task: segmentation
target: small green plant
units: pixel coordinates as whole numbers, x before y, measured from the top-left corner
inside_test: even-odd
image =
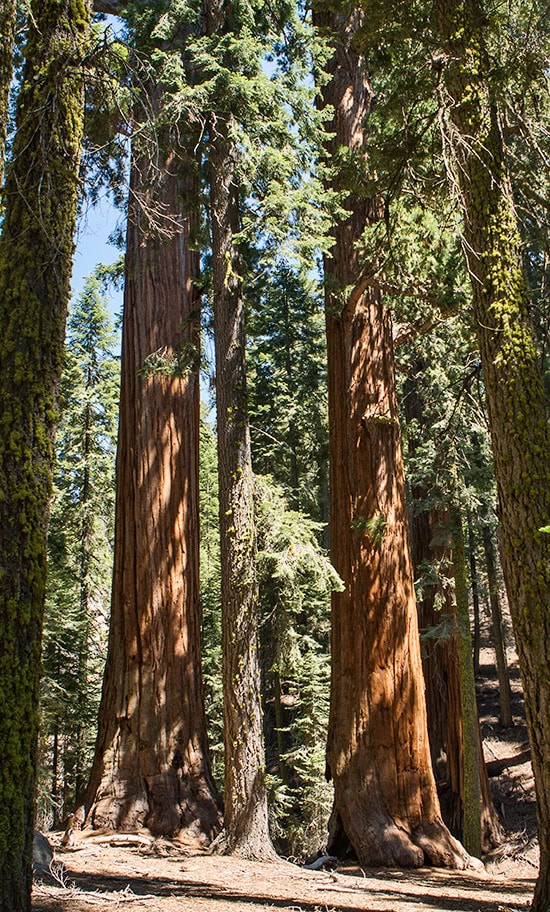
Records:
[[[152,376],[181,377],[195,370],[198,365],[198,352],[196,346],[192,343],[182,343],[176,350],[171,351],[165,346],[153,352],[145,358],[139,373],[145,380],[149,380]]]
[[[374,545],[380,546],[383,539],[387,523],[385,518],[382,514],[378,514],[373,517],[369,517],[359,516],[354,519],[351,524],[351,528],[363,535],[367,535]]]

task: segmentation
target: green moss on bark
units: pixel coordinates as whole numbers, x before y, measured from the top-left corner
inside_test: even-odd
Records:
[[[550,541],[540,531],[550,516],[550,433],[542,378],[529,319],[529,299],[523,275],[520,241],[500,123],[499,98],[485,45],[485,16],[481,3],[476,0],[437,3],[438,26],[447,63],[443,76],[449,144],[455,159],[454,181],[459,190],[464,216],[464,245],[472,282],[472,296],[488,404],[502,532],[503,567],[518,649],[525,695],[537,795],[541,865],[533,910],[547,910],[550,904],[550,778],[547,758],[550,754]]]
[[[34,819],[34,796],[42,622],[46,572],[46,540],[56,399],[61,368],[66,311],[69,295],[78,187],[78,172],[83,120],[82,79],[78,65],[84,53],[90,11],[84,0],[44,0],[34,3],[29,29],[24,78],[17,109],[17,130],[5,193],[6,212],[0,244],[0,491],[0,746],[0,912],[30,909],[31,856]]]

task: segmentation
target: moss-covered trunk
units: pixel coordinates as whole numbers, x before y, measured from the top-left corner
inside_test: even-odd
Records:
[[[335,786],[333,845],[337,851],[347,837],[362,864],[416,866],[425,863],[463,867],[466,855],[442,823],[430,758],[416,610],[409,546],[399,420],[396,401],[391,318],[377,291],[370,290],[361,269],[357,248],[368,219],[375,215],[375,204],[354,189],[345,202],[346,214],[334,227],[334,247],[325,262],[328,360],[331,512],[331,558],[346,587],[332,597],[332,679],[327,764]],[[335,135],[328,152],[334,160],[342,149],[361,166],[366,150],[365,120],[373,100],[364,61],[354,48],[354,35],[363,24],[360,12],[336,13],[316,9],[316,23],[332,33],[335,49],[330,65],[331,80],[323,90],[324,102],[335,108],[331,129]],[[342,175],[333,185],[342,192],[347,187]]]
[[[16,0],[4,0],[0,5],[0,137],[0,191],[3,183],[5,159],[5,148],[9,115],[9,98],[13,75],[13,54],[16,19]]]
[[[533,908],[538,912],[550,906],[550,704],[550,537],[539,531],[550,515],[550,432],[539,362],[529,318],[528,294],[523,274],[520,242],[500,124],[498,104],[484,42],[485,13],[478,2],[446,2],[439,3],[436,9],[444,60],[440,97],[448,144],[455,166],[453,180],[459,191],[464,217],[464,247],[472,282],[472,297],[487,398],[501,522],[503,567],[520,660],[537,795],[541,867]]]
[[[13,156],[6,182],[6,209],[0,244],[0,538],[0,832],[0,909],[4,912],[30,909],[30,896],[41,642],[46,570],[46,541],[57,389],[61,371],[66,313],[70,287],[83,117],[82,77],[79,69],[89,24],[89,10],[84,0],[42,0],[32,5],[23,84],[19,98]]]

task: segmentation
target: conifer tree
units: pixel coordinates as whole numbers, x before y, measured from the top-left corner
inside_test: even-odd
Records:
[[[321,299],[317,287],[288,262],[276,262],[273,269],[264,271],[265,279],[258,291],[254,287],[248,292],[249,308],[248,328],[249,346],[249,401],[254,472],[270,476],[286,490],[289,506],[328,524],[328,440],[326,406],[326,345],[324,337],[324,318]]]
[[[410,561],[400,436],[395,389],[391,319],[378,290],[369,288],[372,273],[360,263],[358,245],[369,221],[377,218],[378,208],[365,183],[366,123],[373,97],[364,59],[356,50],[357,33],[366,23],[360,11],[330,11],[318,3],[316,10],[316,24],[331,30],[334,52],[329,68],[331,79],[323,93],[323,102],[334,106],[333,139],[327,151],[335,167],[333,182],[344,195],[343,210],[333,229],[333,247],[325,262],[329,392],[329,425],[331,472],[331,557],[346,589],[333,595],[332,654],[332,686],[328,746],[328,768],[335,784],[335,816],[332,838],[333,849],[341,852],[349,841],[363,864],[420,866],[425,859],[439,865],[464,866],[465,854],[442,823],[430,758],[412,571]]]
[[[76,796],[82,793],[89,767],[98,709],[106,634],[112,565],[112,546],[114,511],[114,464],[118,405],[119,365],[114,353],[115,337],[99,281],[95,273],[87,280],[83,292],[70,312],[64,368],[60,386],[59,424],[56,440],[57,461],[54,473],[54,490],[48,536],[48,578],[44,641],[44,678],[42,686],[42,764],[51,767],[51,802],[54,822],[61,820],[73,809]],[[60,777],[63,783],[62,795],[58,786]]]
[[[502,132],[502,117],[496,87],[492,79],[486,15],[482,3],[468,2],[441,4],[435,10],[436,27],[443,54],[441,92],[445,137],[450,158],[450,178],[458,191],[464,219],[464,248],[472,283],[472,297],[487,398],[501,522],[503,565],[522,673],[536,787],[541,865],[532,909],[546,910],[550,902],[550,799],[546,757],[550,754],[550,715],[539,708],[550,705],[548,657],[550,649],[543,620],[550,600],[550,539],[541,532],[550,512],[550,431],[539,359],[529,317],[529,298],[523,270],[520,238]]]
[[[38,698],[46,569],[46,533],[51,483],[56,397],[61,372],[65,323],[72,259],[83,117],[82,74],[79,65],[85,54],[90,15],[88,5],[81,0],[32,3],[23,80],[18,100],[15,138],[5,192],[6,209],[0,241],[0,428],[0,620],[3,635],[0,644],[0,909],[5,912],[30,910],[31,865],[38,723]]]
[[[94,761],[80,817],[90,825],[114,828],[147,826],[155,833],[209,843],[219,827],[219,799],[211,775],[205,725],[200,646],[198,438],[199,420],[198,334],[200,307],[198,288],[199,258],[192,241],[198,222],[194,172],[184,140],[158,119],[162,111],[164,90],[151,71],[142,89],[136,120],[140,123],[146,110],[154,122],[142,124],[133,137],[126,251],[114,568],[109,643]],[[158,38],[154,31],[160,12],[155,6],[131,21],[135,40],[152,55]],[[150,143],[155,130],[158,145]]]

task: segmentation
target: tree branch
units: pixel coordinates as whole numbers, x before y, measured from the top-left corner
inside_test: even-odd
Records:
[[[126,0],[93,0],[93,8],[94,12],[118,16],[126,9],[127,5]]]

